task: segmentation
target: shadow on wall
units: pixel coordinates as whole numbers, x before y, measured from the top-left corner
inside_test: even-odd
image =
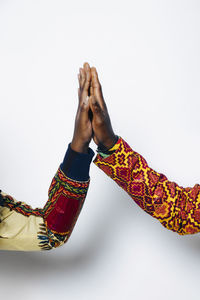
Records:
[[[134,226],[136,232],[139,227],[145,230],[158,240],[156,241],[162,243],[174,248],[175,252],[179,247],[184,254],[200,256],[200,234],[185,236],[180,236],[177,234],[167,230],[155,219],[153,223],[151,217],[141,211],[137,214],[140,209],[124,191],[117,191],[115,187],[113,191],[109,188],[110,199],[108,197],[101,207],[99,214],[104,217],[98,218],[98,222],[91,225],[90,231],[86,232],[84,242],[81,241],[76,251],[68,251],[68,244],[51,251],[34,252],[0,251],[0,261],[1,271],[3,274],[10,273],[14,276],[20,272],[39,273],[43,275],[49,272],[53,272],[57,271],[61,272],[70,273],[79,269],[86,269],[94,265],[104,256],[115,248],[115,244],[120,243],[120,234],[115,234],[121,226],[124,233],[127,225]],[[134,238],[137,244],[137,236],[130,236],[131,242],[132,244]],[[73,238],[73,234],[69,241],[70,243]]]

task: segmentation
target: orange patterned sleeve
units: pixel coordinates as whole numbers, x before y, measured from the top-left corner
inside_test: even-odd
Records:
[[[110,155],[104,155],[99,152],[93,162],[103,171],[116,182],[119,186],[123,188],[142,209],[153,217],[159,220],[164,227],[181,235],[192,234],[200,232],[200,185],[198,184],[191,188],[190,187],[184,188],[178,185],[174,182],[169,181],[166,176],[153,170],[148,165],[144,158],[136,152],[119,136],[118,142],[110,150],[112,154]]]

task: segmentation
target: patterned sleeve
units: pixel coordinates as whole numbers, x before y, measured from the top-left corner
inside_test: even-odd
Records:
[[[159,173],[150,168],[144,158],[136,152],[120,137],[111,150],[110,155],[99,152],[93,162],[103,171],[116,182],[119,186],[123,188],[142,209],[153,217],[159,220],[163,226],[181,235],[192,234],[200,232],[200,185],[198,184],[191,188],[190,187],[184,188],[178,185],[174,182],[170,182],[165,175]]]
[[[49,188],[48,195],[48,200],[43,209],[38,208],[34,209],[30,206],[22,202],[17,201],[9,195],[3,192],[0,193],[0,249],[3,250],[31,251],[48,250],[55,248],[64,244],[68,239],[71,234],[84,202],[87,192],[90,180],[84,181],[77,181],[67,177],[60,167],[54,177]]]

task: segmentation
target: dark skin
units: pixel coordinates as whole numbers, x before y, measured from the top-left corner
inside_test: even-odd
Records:
[[[116,135],[114,134],[105,101],[104,100],[101,86],[96,69],[97,68],[92,67],[91,69],[88,63],[84,63],[83,68],[80,68],[78,76],[79,84],[78,95],[79,99],[79,103],[75,121],[75,125],[73,137],[71,144],[71,148],[76,152],[87,153],[90,142],[92,137],[97,146],[102,145],[108,149],[114,145],[116,141]]]

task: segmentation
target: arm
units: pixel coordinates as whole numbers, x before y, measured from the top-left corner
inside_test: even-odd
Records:
[[[84,202],[90,181],[89,176],[89,168],[94,152],[88,146],[92,136],[92,131],[88,116],[89,105],[82,107],[88,92],[88,88],[87,84],[89,80],[89,65],[86,64],[80,71],[79,82],[80,86],[79,97],[79,104],[75,124],[74,134],[72,142],[69,146],[63,161],[55,175],[49,188],[48,195],[48,200],[43,209],[39,208],[34,209],[30,206],[24,203],[17,201],[8,194],[1,192],[0,195],[0,249],[7,250],[35,251],[42,250],[49,250],[62,245],[66,242],[71,234]]]
[[[103,96],[101,87],[96,69],[92,67],[92,76],[93,98],[90,104],[93,112],[93,121],[92,125],[94,130],[95,142],[98,146],[98,154],[94,161],[95,164],[109,176],[132,197],[135,202],[146,212],[160,221],[163,226],[182,235],[200,232],[200,185],[196,184],[193,188],[184,188],[179,186],[175,183],[168,180],[166,176],[157,172],[150,168],[144,158],[130,147],[121,137],[116,141],[106,106]]]
[[[163,226],[182,235],[200,232],[200,185],[196,184],[193,188],[184,188],[179,186],[174,182],[170,182],[165,175],[159,173],[150,168],[144,158],[136,152],[119,136],[119,140],[111,150],[112,154],[104,154],[100,151],[96,157],[94,163],[128,193],[136,203],[138,205],[146,212],[160,221]]]
[[[70,179],[64,174],[61,168],[59,168],[54,177],[49,188],[48,194],[49,198],[43,209],[38,208],[34,209],[30,206],[22,202],[17,201],[12,197],[5,193],[1,193],[2,197],[1,215],[0,232],[0,249],[9,250],[21,250],[25,251],[48,250],[52,249],[64,244],[68,239],[72,231],[83,204],[86,196],[90,180],[81,182]]]
[[[71,234],[83,205],[88,189],[90,180],[89,175],[89,167],[94,154],[94,153],[90,147],[87,154],[84,154],[73,151],[69,145],[63,162],[57,171],[52,181],[48,191],[48,200],[43,208],[38,208],[34,209],[30,206],[22,202],[16,201],[16,199],[5,193],[1,192],[0,211],[0,250],[6,250],[30,251],[49,250],[57,247],[66,243]],[[81,167],[82,171],[81,174],[78,170],[77,166]]]

